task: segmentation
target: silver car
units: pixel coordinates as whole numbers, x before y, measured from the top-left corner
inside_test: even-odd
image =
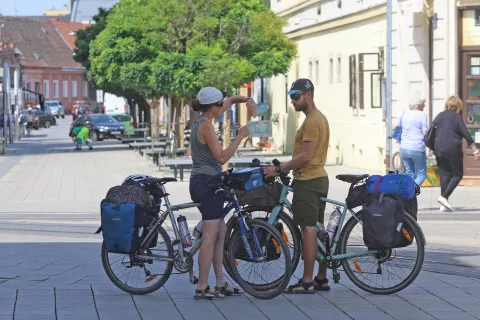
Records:
[[[45,101],[45,107],[51,112],[49,113],[57,118],[58,118],[61,116],[63,118],[65,118],[65,112],[64,107],[61,102],[62,101],[54,100],[52,101]]]

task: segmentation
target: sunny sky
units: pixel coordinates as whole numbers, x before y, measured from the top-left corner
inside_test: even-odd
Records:
[[[17,15],[21,16],[32,15],[42,15],[44,10],[49,10],[55,7],[55,9],[62,9],[65,4],[68,4],[70,7],[70,0],[0,0],[0,14],[7,16],[11,16],[15,15],[15,6],[17,11]]]

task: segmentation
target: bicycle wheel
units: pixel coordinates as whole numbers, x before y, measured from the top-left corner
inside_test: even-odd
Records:
[[[259,219],[250,219],[246,221],[247,227],[243,238],[239,227],[234,230],[229,242],[228,261],[235,280],[243,290],[252,296],[259,299],[270,299],[275,297],[282,293],[288,284],[290,279],[292,264],[288,247],[283,237],[278,230],[271,225],[264,221]],[[260,261],[249,261],[243,240],[247,241],[248,244],[251,249],[253,257],[257,259],[263,259]],[[256,250],[256,238],[260,244],[262,252],[258,253]],[[248,268],[249,263],[253,266]],[[249,274],[247,270],[251,270]]]
[[[407,247],[384,250],[382,250],[375,254],[346,259],[342,260],[342,265],[345,272],[351,281],[361,289],[370,293],[377,294],[390,294],[398,292],[409,286],[415,279],[418,275],[422,267],[424,259],[424,248],[425,244],[422,236],[420,227],[413,218],[406,214],[404,224],[404,228],[408,230],[413,242]],[[341,254],[367,250],[363,240],[363,230],[362,225],[352,216],[346,224],[342,231],[340,245]],[[363,218],[361,214],[357,216],[362,222]]]
[[[168,279],[171,274],[173,266],[173,261],[162,261],[139,258],[134,255],[110,253],[106,250],[104,242],[102,245],[102,263],[106,273],[110,280],[120,289],[131,294],[142,295],[151,293],[162,287]],[[142,255],[146,256],[151,255],[159,255],[168,257],[173,259],[174,253],[170,238],[162,226],[158,226],[158,239],[155,247],[144,250],[142,250]]]
[[[278,221],[275,226],[277,230],[282,229],[282,235],[286,242],[292,259],[292,274],[294,273],[298,265],[303,249],[303,237],[298,227],[294,225],[292,218],[288,214],[283,211],[281,211],[278,217]],[[224,267],[228,275],[234,280],[235,280],[233,273],[228,263],[228,246],[230,237],[237,226],[238,219],[233,216],[227,221],[227,231],[225,237]],[[250,213],[252,218],[265,218],[270,214],[274,207],[267,208],[253,207],[246,207],[244,210]]]

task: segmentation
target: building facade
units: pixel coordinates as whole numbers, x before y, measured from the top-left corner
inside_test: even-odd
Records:
[[[42,19],[7,17],[0,17],[0,25],[3,24],[2,37],[5,41],[15,43],[20,56],[22,88],[27,90],[23,91],[22,107],[39,105],[39,94],[43,95],[45,101],[54,100],[61,100],[66,112],[70,112],[72,104],[76,101],[81,100],[87,101],[95,99],[95,92],[87,79],[87,70],[73,59],[72,42],[69,37],[82,25],[74,24],[68,28],[64,25],[70,22],[58,22],[58,29],[51,20]]]
[[[276,145],[283,145],[284,152],[291,152],[296,131],[303,121],[305,115],[295,112],[286,94],[289,86],[297,78],[310,78],[315,86],[315,100],[317,107],[328,117],[331,133],[328,157],[328,164],[339,164],[375,170],[385,167],[386,125],[385,99],[386,45],[386,0],[337,0],[333,1],[277,0],[271,2],[271,8],[278,15],[286,19],[288,24],[283,30],[286,35],[297,42],[298,54],[287,74],[271,79],[270,92],[273,113],[279,115],[280,120],[272,129]],[[409,96],[419,91],[427,100],[426,113],[430,112],[430,67],[428,62],[430,53],[430,20],[431,12],[428,1],[418,9],[406,6],[394,0],[393,30],[392,35],[392,103],[394,122],[408,107]],[[398,151],[398,146],[393,142],[393,152]]]

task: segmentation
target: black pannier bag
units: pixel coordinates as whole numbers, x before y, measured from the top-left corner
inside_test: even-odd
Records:
[[[373,250],[379,250],[395,248],[402,244],[402,240],[405,236],[403,231],[405,215],[405,206],[403,201],[399,195],[380,193],[370,193],[367,198],[363,201],[363,240],[368,249]]]
[[[277,204],[280,197],[283,186],[281,183],[277,182],[270,184],[264,182],[262,187],[255,189],[247,191],[237,190],[236,192],[237,198],[241,206],[264,207],[273,207]]]

